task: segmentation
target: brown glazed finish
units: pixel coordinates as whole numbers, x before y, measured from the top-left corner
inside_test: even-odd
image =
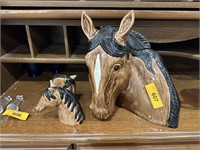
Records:
[[[125,109],[121,108],[116,108],[114,115],[109,121],[100,121],[93,117],[89,108],[92,92],[88,80],[84,81],[83,77],[87,78],[87,73],[83,74],[83,72],[78,73],[77,76],[81,77],[81,81],[76,81],[77,87],[77,94],[81,96],[79,100],[85,114],[86,120],[81,125],[73,126],[66,125],[60,122],[59,123],[58,108],[47,107],[43,112],[33,112],[32,109],[38,102],[41,96],[41,89],[45,89],[49,84],[47,77],[50,77],[54,74],[50,72],[45,72],[40,76],[33,79],[26,74],[23,75],[20,80],[16,81],[2,96],[1,99],[9,95],[13,97],[20,93],[22,93],[25,99],[21,106],[21,111],[29,112],[30,114],[27,121],[21,121],[10,117],[4,124],[1,124],[0,137],[1,146],[6,145],[11,146],[12,144],[19,145],[26,145],[30,146],[34,144],[38,145],[46,143],[48,145],[72,143],[82,144],[87,143],[116,143],[135,143],[133,144],[139,143],[144,146],[150,144],[153,150],[155,146],[164,143],[161,148],[176,144],[181,147],[197,142],[199,147],[200,130],[199,123],[200,118],[199,99],[199,77],[198,73],[190,72],[184,73],[179,71],[178,73],[170,72],[175,85],[180,96],[182,105],[181,106],[179,124],[178,128],[174,129],[163,126],[157,125],[147,121]]]
[[[60,74],[62,75],[57,74],[59,75],[56,75],[50,79],[50,87],[63,87],[70,91],[74,94],[76,94],[76,88],[75,81],[74,81],[77,76],[78,75],[72,75],[68,76],[64,75]]]
[[[57,106],[59,119],[63,124],[74,126],[75,125],[81,124],[85,118],[84,114],[80,105],[78,101],[72,93],[67,90],[63,88],[57,87],[48,87],[44,92],[35,108],[32,110],[36,112],[40,112],[42,111],[47,107],[52,107],[56,108]]]
[[[85,118],[84,114],[80,105],[75,95],[76,91],[76,87],[74,79],[76,78],[76,75],[66,76],[68,75],[62,74],[56,74],[50,79],[50,83],[49,88],[45,89],[39,101],[35,107],[34,107],[33,111],[37,112],[41,112],[42,111],[48,107],[53,107],[58,109],[58,114],[60,122],[61,122],[67,125],[72,125],[70,126],[81,124]]]
[[[100,45],[90,51],[86,56],[86,63],[89,69],[89,79],[92,90],[92,101],[90,105],[94,116],[99,119],[104,120],[111,118],[115,111],[115,107],[116,101],[120,107],[121,106],[128,110],[133,112],[145,119],[149,121],[157,124],[166,125],[169,117],[170,107],[170,95],[168,86],[166,81],[154,58],[152,61],[152,66],[155,73],[151,73],[146,67],[144,63],[140,58],[132,56],[130,53],[122,57],[115,57],[108,55],[102,47],[102,43]],[[116,41],[120,44],[124,46],[125,44],[126,37],[132,26],[134,22],[135,18],[134,11],[130,11],[121,21],[120,26],[118,30],[114,36]],[[144,86],[152,82],[156,85],[162,101],[164,107],[156,109],[153,108],[146,91]],[[95,28],[91,19],[85,12],[82,15],[81,25],[84,32],[90,41],[92,39],[100,32]]]

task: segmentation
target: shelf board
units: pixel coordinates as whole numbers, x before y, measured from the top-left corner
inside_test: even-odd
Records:
[[[66,56],[63,52],[59,53],[60,50],[56,50],[56,54],[55,52],[51,53],[48,53],[51,51],[47,50],[39,54],[34,58],[29,54],[21,54],[10,52],[12,53],[8,53],[2,56],[1,57],[0,59],[2,63],[53,63],[72,64],[85,64],[85,59],[86,51],[78,50],[74,51],[71,55],[70,58],[66,58]],[[162,56],[170,56],[187,58],[195,60],[200,60],[200,54],[196,53],[190,53],[182,51],[156,51]]]
[[[85,51],[81,48],[84,46],[79,46],[79,47],[75,49],[69,58],[67,58],[64,45],[60,44],[54,44],[50,45],[37,55],[35,57],[31,57],[31,54],[27,54],[24,50],[24,46],[20,46],[20,47],[10,52],[5,54],[6,55],[1,56],[1,62],[4,63],[53,63],[72,64],[85,64],[85,55],[87,51]],[[26,48],[25,50],[27,50]]]
[[[127,8],[166,8],[199,8],[198,3],[196,2],[156,2],[158,1],[152,2],[141,2],[127,1],[119,2],[112,0],[114,1],[105,1],[101,0],[97,1],[82,1],[67,1],[49,0],[45,1],[39,0],[28,0],[24,1],[14,0],[2,0],[1,5],[3,7],[15,6],[26,7],[30,7],[28,6],[35,7],[59,7],[78,8],[76,7],[83,8]]]
[[[35,58],[50,58],[48,59],[55,58],[66,58],[66,55],[64,43],[62,44],[52,44],[46,47],[43,51],[38,54]]]
[[[50,10],[46,9],[48,10],[1,10],[1,19],[78,19],[80,20],[82,12],[86,11],[89,16],[94,19],[120,19],[124,17],[131,9],[127,10],[99,10],[97,9],[89,10],[81,9],[83,10],[77,9],[78,10],[73,9],[69,10],[70,9],[64,10],[60,10],[56,9]],[[175,10],[135,10],[135,18],[137,19],[164,20],[194,20],[198,21],[199,19],[199,12],[198,10],[194,11],[183,11],[179,10],[173,11]],[[157,4],[158,3],[154,4],[157,5]]]
[[[80,102],[87,119],[80,125],[76,126],[70,126],[60,123],[59,120],[56,108],[49,108],[39,113],[33,112],[32,110],[39,100],[44,89],[48,87],[49,83],[49,80],[54,73],[44,72],[41,76],[34,78],[28,77],[26,74],[5,92],[1,97],[2,98],[9,95],[13,97],[19,94],[24,95],[24,101],[21,106],[21,110],[31,113],[27,121],[21,121],[11,118],[8,119],[6,123],[0,125],[0,137],[0,144],[8,144],[53,143],[57,144],[72,143],[122,143],[153,143],[194,142],[198,142],[200,137],[200,128],[199,123],[200,119],[199,98],[199,78],[198,73],[186,73],[170,74],[173,80],[179,94],[181,101],[181,106],[179,124],[179,128],[173,129],[151,123],[122,108],[117,108],[117,109],[113,117],[108,121],[99,121],[92,116],[89,106],[91,99],[91,89],[88,81],[76,81],[77,85],[77,93],[80,97]],[[84,76],[82,72],[80,79]],[[87,76],[87,72],[85,72],[85,76]]]
[[[13,57],[7,57],[7,55],[3,55],[5,56],[2,56],[0,60],[1,60],[2,63],[53,63],[70,64],[85,64],[85,59],[81,57],[85,57],[82,55],[73,55],[69,58],[64,57],[54,58],[43,58],[45,57],[41,58],[34,58],[22,56],[23,57],[15,57],[18,55],[16,55]]]
[[[195,53],[191,53],[176,51],[157,51],[159,55],[160,54],[162,56],[173,56],[186,58],[196,60],[200,60],[200,54]]]
[[[23,44],[13,50],[11,51],[10,51],[1,57],[1,61],[2,59],[3,58],[9,58],[18,59],[31,58],[31,56],[28,44]]]

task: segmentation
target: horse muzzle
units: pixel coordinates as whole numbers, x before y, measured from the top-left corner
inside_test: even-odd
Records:
[[[90,107],[90,108],[92,111],[93,116],[98,119],[103,120],[107,120],[111,115],[112,117],[112,111],[110,109],[106,109],[102,107],[98,107],[95,105],[91,104]]]
[[[109,118],[110,115],[109,115],[108,111],[102,108],[95,110],[93,110],[93,113],[92,113],[95,118],[102,120],[107,120],[105,119]]]

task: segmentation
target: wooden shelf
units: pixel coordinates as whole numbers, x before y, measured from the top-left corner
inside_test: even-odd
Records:
[[[83,11],[87,11],[88,14],[94,19],[120,19],[132,9],[124,10],[97,10],[99,9],[93,10],[84,10],[86,9],[79,10],[81,9],[73,10],[75,9],[68,10],[70,9],[64,10],[58,10],[54,9],[50,10],[44,10],[46,9],[42,10],[1,10],[1,18],[4,19],[80,19]],[[199,10],[189,11],[183,10],[185,11],[161,10],[135,10],[135,13],[136,19],[146,19],[151,20],[155,19],[160,20],[198,20],[199,18]]]
[[[93,145],[98,149],[115,149],[114,144],[125,149],[132,149],[139,145],[138,149],[153,149],[168,148],[174,150],[180,148],[187,150],[188,148],[199,149],[200,130],[199,121],[200,121],[199,88],[200,80],[199,82],[198,63],[200,59],[199,48],[199,2],[187,2],[191,0],[179,0],[182,2],[168,2],[140,0],[131,1],[133,0],[117,1],[111,0],[107,1],[99,0],[31,0],[1,0],[2,11],[0,9],[2,26],[1,41],[1,54],[0,58],[1,76],[1,99],[9,95],[13,97],[17,95],[22,94],[25,100],[21,106],[21,110],[31,113],[27,121],[21,121],[11,118],[6,122],[0,125],[0,139],[1,147],[23,148],[28,147],[45,147],[52,148],[69,146],[72,142],[72,149],[94,149]],[[133,29],[146,37],[151,44],[152,48],[158,52],[164,58],[163,61],[170,73],[176,87],[181,100],[181,107],[179,125],[178,129],[173,129],[166,127],[153,124],[122,108],[118,108],[112,118],[107,121],[99,121],[93,117],[89,108],[91,100],[91,91],[88,79],[88,70],[85,64],[85,56],[88,51],[87,49],[88,41],[81,28],[81,15],[84,10],[93,19],[94,25],[98,28],[109,25],[114,27],[118,27],[123,16],[131,10],[134,10],[136,20],[134,24]],[[57,66],[61,66],[63,72],[69,74],[77,74],[77,93],[87,119],[81,125],[72,127],[60,123],[57,112],[57,108],[48,108],[44,112],[38,113],[31,111],[37,103],[44,89],[48,87],[51,76],[54,75]],[[32,78],[29,69],[31,65],[40,67],[37,77]]]
[[[3,57],[10,58],[21,58],[19,59],[27,58],[31,58],[31,55],[29,50],[29,46],[26,44],[22,44],[24,45],[21,45],[8,53],[7,52],[4,56],[3,54]]]
[[[61,58],[66,58],[65,48],[64,45],[58,44],[52,44],[48,46],[42,51],[42,52],[37,55],[36,54],[36,58],[50,58],[48,59],[54,58],[58,58],[56,59]]]
[[[10,118],[5,123],[1,124],[0,141],[2,145],[7,144],[52,143],[58,144],[73,143],[123,143],[157,143],[162,142],[167,143],[192,141],[194,142],[198,142],[200,137],[200,131],[199,122],[200,118],[199,101],[198,99],[199,95],[199,82],[198,73],[187,73],[171,74],[181,100],[181,105],[179,125],[178,129],[173,129],[166,127],[153,124],[122,108],[118,108],[111,120],[107,121],[100,121],[95,119],[92,115],[89,106],[91,99],[91,92],[89,82],[84,80],[76,81],[77,85],[77,93],[80,97],[80,102],[83,108],[83,110],[86,116],[86,120],[81,125],[72,127],[60,123],[59,120],[56,108],[49,108],[40,113],[36,113],[32,111],[33,107],[37,104],[43,90],[48,87],[48,81],[53,74],[45,71],[41,76],[34,78],[28,77],[26,74],[4,93],[1,98],[9,95],[13,97],[19,94],[24,95],[24,101],[21,106],[21,110],[31,113],[27,121],[20,121],[16,119]],[[79,79],[84,79],[82,78],[88,74],[86,73],[78,74]]]
[[[59,59],[57,58],[50,58],[52,57],[44,58],[46,57],[39,58],[35,58],[27,57],[23,56],[23,58],[18,57],[17,58],[15,54],[15,57],[9,57],[9,55],[4,55],[6,56],[2,56],[0,60],[1,60],[1,63],[53,63],[70,64],[85,64],[85,62],[84,55],[71,55],[71,57],[69,58],[65,58],[59,57]]]
[[[185,58],[197,60],[197,61],[200,60],[200,54],[194,53],[189,53],[177,51],[158,51],[158,55],[159,54],[162,56],[169,56],[184,57]]]
[[[85,64],[85,54],[72,54],[70,58],[67,58],[63,55],[46,55],[40,54],[35,58],[31,58],[30,55],[21,55],[17,54],[13,55],[11,54],[7,54],[3,56],[2,55],[1,59],[0,59],[2,63],[54,63],[71,64]],[[197,61],[200,60],[200,55],[198,54],[194,54],[181,52],[175,51],[158,51],[158,53],[162,56],[169,56],[180,57],[197,60]]]
[[[128,0],[121,2],[113,0],[111,2],[110,0],[108,1],[98,0],[100,1],[94,0],[74,0],[76,1],[70,0],[65,1],[57,0],[47,0],[49,1],[43,0],[25,0],[27,1],[19,0],[2,0],[1,6],[4,7],[8,7],[13,6],[27,7],[31,6],[32,7],[60,7],[75,8],[79,7],[80,8],[105,8],[149,8],[193,8],[199,8],[199,3],[197,2],[187,2],[187,0],[181,0],[177,2],[168,1],[163,3],[163,0],[162,2],[154,1],[149,2],[145,2],[141,0],[140,2],[137,0],[134,1]]]
[[[64,49],[63,45],[50,45],[44,50],[40,53],[34,57],[30,57],[32,56],[29,54],[25,54],[24,51],[23,50],[25,46],[22,45],[21,48],[23,49],[20,49],[20,47],[15,50],[14,50],[9,53],[7,53],[0,58],[2,64],[3,63],[52,63],[71,64],[85,64],[85,56],[87,52],[86,46],[76,46],[75,50],[72,50],[72,53],[69,58],[68,58],[64,52],[65,48]],[[23,52],[21,52],[22,50]]]

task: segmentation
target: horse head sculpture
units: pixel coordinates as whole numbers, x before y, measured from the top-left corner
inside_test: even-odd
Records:
[[[69,125],[76,125],[80,124],[84,121],[85,117],[84,113],[78,100],[77,100],[75,95],[70,91],[64,88],[58,87],[50,87],[46,89],[45,89],[38,103],[33,110],[34,111],[39,112],[43,111],[46,107],[56,107],[58,108],[58,112],[59,120],[63,123]]]
[[[122,20],[118,30],[109,26],[104,27],[99,30],[95,28],[92,20],[84,11],[82,15],[81,22],[82,29],[89,41],[89,51],[85,58],[86,59],[86,63],[89,69],[89,80],[92,91],[92,100],[90,107],[92,110],[95,117],[102,120],[106,120],[112,116],[115,110],[115,105],[117,104],[149,121],[157,124],[166,125],[170,127],[177,127],[180,105],[179,99],[175,88],[172,81],[159,56],[156,52],[152,50],[150,45],[146,38],[139,33],[131,29],[134,23],[135,17],[134,11],[130,11]],[[144,87],[152,82],[156,87],[160,95],[162,106],[158,108],[153,107],[148,93]]]
[[[70,76],[63,74],[57,74],[53,76],[50,80],[49,88],[50,87],[62,87],[70,91],[74,94],[76,94],[76,88],[75,77],[76,79],[77,75],[70,75]]]

